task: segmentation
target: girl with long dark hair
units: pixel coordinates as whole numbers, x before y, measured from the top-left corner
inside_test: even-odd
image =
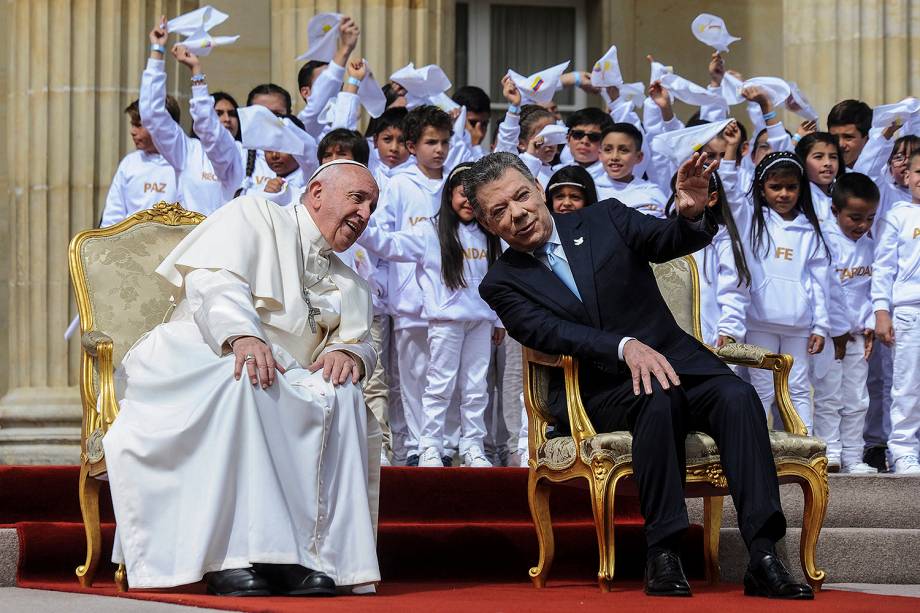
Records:
[[[836,180],[846,171],[843,162],[843,153],[837,140],[832,134],[825,132],[816,132],[807,135],[800,140],[795,149],[796,154],[804,165],[809,184],[813,205],[817,216],[822,222],[831,219],[831,193]]]

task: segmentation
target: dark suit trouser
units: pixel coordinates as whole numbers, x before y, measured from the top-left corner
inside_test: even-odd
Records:
[[[629,429],[633,435],[632,458],[644,518],[647,542],[650,547],[686,529],[689,525],[683,491],[685,483],[685,437],[688,432],[699,431],[709,434],[717,443],[728,484],[740,521],[740,531],[748,547],[755,536],[776,541],[785,534],[785,520],[781,509],[775,464],[773,460],[764,410],[753,387],[732,374],[713,376],[680,375],[681,386],[665,390],[652,378],[654,392],[650,395],[634,396],[631,380],[591,395],[588,412],[597,432],[609,432]]]

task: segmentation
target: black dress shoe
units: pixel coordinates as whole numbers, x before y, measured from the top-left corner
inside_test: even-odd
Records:
[[[334,581],[324,573],[303,567],[299,565],[285,564],[253,564],[259,574],[265,577],[271,587],[273,593],[282,595],[295,596],[331,596],[336,594],[336,587]]]
[[[231,569],[207,573],[205,577],[208,593],[220,596],[267,596],[271,594],[271,588],[268,582],[252,568],[242,568],[240,569]]]
[[[441,457],[442,465],[445,467],[452,467],[453,465],[453,460],[452,456],[448,455],[445,455]]]
[[[867,464],[877,469],[879,473],[884,473],[888,472],[887,459],[887,446],[873,446],[867,448],[864,450],[863,461]]]
[[[692,595],[691,591],[683,570],[679,555],[675,552],[665,551],[650,558],[646,565],[646,577],[645,594],[652,596],[669,596],[688,597]]]
[[[418,454],[412,454],[407,457],[406,461],[405,466],[410,467],[418,467],[419,463],[419,459],[420,459]]]
[[[750,596],[758,596],[779,599],[795,599],[810,600],[814,598],[813,591],[809,585],[796,582],[782,562],[775,555],[766,555],[752,567],[748,569],[744,577],[744,594]]]

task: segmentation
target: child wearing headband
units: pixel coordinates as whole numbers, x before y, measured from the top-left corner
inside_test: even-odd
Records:
[[[594,182],[589,172],[580,166],[565,166],[552,175],[546,189],[546,203],[554,213],[561,214],[573,212],[596,203],[598,199]]]
[[[774,352],[790,354],[794,360],[789,379],[790,394],[797,411],[811,433],[812,427],[811,388],[808,373],[809,356],[821,353],[829,334],[828,293],[828,271],[829,255],[812,203],[810,189],[803,165],[793,153],[775,152],[766,155],[756,167],[749,206],[736,209],[738,225],[745,239],[745,256],[751,275],[750,305],[746,312],[747,342],[764,347]],[[751,381],[767,410],[772,407],[775,396],[772,372],[751,370]]]
[[[460,164],[446,178],[437,214],[416,224],[411,230],[388,233],[370,225],[358,242],[372,254],[391,261],[412,264],[423,295],[422,317],[427,321],[428,362],[422,399],[423,412],[418,450],[420,467],[441,467],[450,465],[450,458],[445,449],[446,418],[455,390],[459,391],[461,436],[460,453],[463,465],[470,467],[492,467],[483,450],[486,435],[485,414],[488,403],[487,374],[491,356],[490,343],[501,344],[505,333],[495,314],[478,293],[479,283],[501,252],[499,238],[487,232],[476,220],[459,179],[471,164]]]

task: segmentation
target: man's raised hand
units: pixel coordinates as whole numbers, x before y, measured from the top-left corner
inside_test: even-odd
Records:
[[[283,374],[286,370],[275,362],[269,346],[260,339],[250,336],[246,336],[236,339],[232,344],[232,349],[235,356],[235,379],[239,380],[242,374],[242,370],[245,365],[251,384],[255,386],[261,383],[261,387],[265,389],[274,383],[276,370]]]
[[[662,388],[666,390],[673,386],[680,386],[680,381],[678,375],[664,356],[638,340],[632,339],[625,344],[623,350],[623,358],[631,372],[634,395],[640,395],[640,382],[642,391],[648,395],[653,393],[651,379],[652,375],[657,379]]]
[[[358,366],[354,358],[346,352],[335,350],[322,355],[312,364],[307,368],[312,374],[321,369],[323,370],[323,378],[327,381],[331,381],[336,385],[344,384],[350,377],[353,384],[357,384],[360,378],[360,374]]]
[[[709,204],[709,186],[710,178],[721,162],[717,159],[707,165],[710,156],[705,153],[701,154],[697,152],[682,164],[677,173],[675,188],[675,201],[680,215],[690,219],[698,218]]]

